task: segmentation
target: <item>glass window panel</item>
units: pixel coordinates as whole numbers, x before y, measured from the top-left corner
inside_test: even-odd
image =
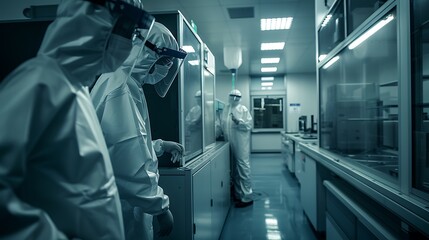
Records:
[[[347,23],[348,35],[352,32],[358,27],[371,15],[388,0],[348,0],[347,9]]]
[[[412,108],[413,128],[413,187],[421,191],[429,193],[429,14],[429,1],[425,0],[414,0],[412,3],[412,33],[411,37],[412,41],[412,74],[413,104]]]
[[[223,133],[221,127],[221,125],[222,113],[225,106],[225,104],[221,101],[217,99],[215,101],[215,132],[216,140],[220,141],[224,141],[224,138]]]
[[[343,1],[338,1],[339,3],[329,12],[327,16],[323,22],[321,27],[318,32],[319,46],[319,55],[326,55],[342,41],[343,41],[345,37],[344,30],[344,5]]]
[[[185,154],[188,160],[198,153],[202,151],[202,112],[201,105],[202,107],[201,88],[202,77],[201,70],[201,45],[189,27],[184,22],[183,37],[183,47],[187,49],[188,55],[183,64],[184,84],[183,93],[185,120],[185,127],[184,131],[185,135]]]
[[[277,98],[273,97],[267,97],[263,98],[254,97],[253,100],[253,109],[254,129],[283,129],[284,105],[283,107],[284,99],[281,97]]]
[[[320,141],[321,147],[342,155],[346,158],[376,170],[377,173],[383,173],[393,179],[397,179],[399,174],[398,167],[398,78],[397,29],[396,12],[394,11],[381,18],[379,22],[387,20],[386,24],[371,36],[352,49],[346,48],[335,57],[324,65],[320,69]],[[353,45],[353,41],[349,46]]]
[[[204,118],[205,138],[205,142],[206,146],[207,146],[214,143],[215,141],[215,121],[214,88],[214,75],[208,71],[204,69],[204,97],[205,101],[204,108]]]

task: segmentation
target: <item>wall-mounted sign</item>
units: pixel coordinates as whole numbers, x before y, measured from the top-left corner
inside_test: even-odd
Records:
[[[299,113],[301,109],[300,110],[301,106],[300,108],[300,103],[290,103],[289,106],[289,112],[292,113]]]

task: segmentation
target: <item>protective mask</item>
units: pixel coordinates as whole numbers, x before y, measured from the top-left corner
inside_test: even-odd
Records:
[[[154,85],[159,82],[164,78],[166,77],[168,73],[171,66],[172,65],[168,66],[157,64],[154,65],[154,70],[152,73],[148,73],[144,78],[144,83]]]
[[[229,99],[229,101],[228,101],[231,106],[234,102],[234,98],[230,96]]]
[[[234,107],[238,106],[240,101],[240,97],[234,96],[229,96],[229,104],[233,107]]]
[[[105,51],[103,58],[103,70],[102,68],[103,73],[113,72],[122,65],[122,64],[129,55],[132,47],[132,43],[131,40],[115,34],[111,34],[108,44],[107,48]]]
[[[231,105],[233,107],[237,107],[239,105],[239,101],[237,100],[236,100],[232,102]]]

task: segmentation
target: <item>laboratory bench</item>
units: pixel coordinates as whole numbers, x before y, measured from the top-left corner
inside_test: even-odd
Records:
[[[306,143],[317,144],[318,140],[317,139],[317,133],[309,133],[307,134],[295,132],[288,132],[282,131],[281,133],[282,153],[284,162],[286,166],[290,173],[295,174],[299,182],[301,182],[301,176],[302,172],[301,163],[299,160],[301,156],[299,145],[299,143]]]
[[[374,171],[369,171],[369,167],[343,156],[331,152],[312,144],[299,143],[305,166],[305,172],[310,173],[305,178],[305,183],[301,183],[301,201],[303,209],[316,231],[325,232],[327,239],[427,239],[429,235],[429,207],[426,202],[404,193],[383,179],[383,175],[392,174]]]

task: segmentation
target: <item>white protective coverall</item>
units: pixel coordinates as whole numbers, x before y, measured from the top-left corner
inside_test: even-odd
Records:
[[[163,155],[162,140],[152,141],[150,124],[147,104],[142,87],[149,71],[158,58],[151,49],[145,48],[137,61],[130,78],[127,73],[135,60],[141,47],[141,41],[136,40],[130,56],[116,72],[101,75],[91,92],[91,96],[99,118],[112,161],[116,181],[120,195],[124,219],[126,239],[153,239],[152,216],[164,214],[169,208],[169,199],[158,184],[159,177],[157,156]],[[167,28],[156,22],[147,40],[159,46],[178,49],[177,42]]]
[[[240,96],[234,100],[231,100],[231,96],[229,102],[223,110],[222,117],[222,128],[226,142],[229,141],[233,158],[232,161],[232,178],[235,192],[234,193],[236,198],[243,202],[252,202],[252,186],[250,176],[251,172],[249,159],[250,153],[250,131],[252,128],[252,117],[248,110],[244,105],[240,104],[241,94],[238,90],[233,90],[230,94],[235,94]],[[233,120],[231,113],[238,122],[237,125]]]
[[[81,0],[63,0],[59,5],[56,18],[48,28],[37,56],[25,62],[11,73],[0,85],[0,117],[0,239],[124,239],[124,234],[119,197],[106,144],[86,86],[91,85],[103,69],[112,71],[118,67],[128,55],[131,48],[131,40],[123,38],[111,33],[116,19],[106,7]]]

